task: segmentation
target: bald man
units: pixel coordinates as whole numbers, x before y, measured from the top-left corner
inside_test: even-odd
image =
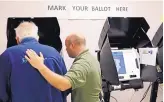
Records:
[[[45,45],[39,44],[38,39],[38,27],[32,22],[23,22],[15,29],[16,33],[16,38],[18,45],[9,48],[4,51],[0,57],[0,102],[66,102],[66,96],[65,92],[63,92],[53,87],[41,76],[39,72],[30,65],[24,57],[24,55],[27,49],[31,48],[32,49],[38,53],[41,51],[44,54],[45,58],[45,64],[51,71],[61,75],[65,75],[66,71],[67,71],[65,65],[65,64],[62,58],[56,49],[53,48]]]
[[[65,41],[66,49],[69,56],[70,57],[75,59],[70,69],[66,74],[65,76],[61,76],[55,73],[50,70],[44,64],[44,58],[42,53],[41,52],[39,57],[32,49],[28,49],[26,52],[28,56],[25,56],[25,57],[34,68],[38,69],[38,70],[49,83],[56,88],[62,91],[64,91],[71,88],[72,90],[72,102],[100,102],[99,98],[99,94],[101,90],[101,81],[100,66],[98,60],[90,54],[90,53],[86,47],[86,41],[84,37],[84,36],[77,34],[72,34],[68,36]]]

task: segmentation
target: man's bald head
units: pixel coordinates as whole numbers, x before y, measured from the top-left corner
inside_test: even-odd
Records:
[[[71,35],[67,36],[65,43],[67,52],[68,54],[71,58],[75,58],[77,56],[83,51],[85,50],[86,42],[85,37],[83,35],[77,34],[69,34]]]
[[[71,43],[76,45],[79,46],[85,46],[86,45],[86,41],[84,36],[80,34],[78,34],[72,33],[74,34],[70,34],[66,39],[66,42],[67,40],[69,44],[70,43],[71,45]]]

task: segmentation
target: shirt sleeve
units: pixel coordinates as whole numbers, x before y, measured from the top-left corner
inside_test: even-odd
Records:
[[[70,82],[72,86],[72,90],[73,90],[84,85],[85,85],[88,72],[88,66],[85,62],[83,63],[74,63],[70,69],[66,74],[65,76]]]
[[[0,54],[0,102],[9,102],[10,100],[10,94],[11,96],[10,91],[10,77],[11,69],[11,65],[8,53],[7,52],[6,50],[1,56]]]

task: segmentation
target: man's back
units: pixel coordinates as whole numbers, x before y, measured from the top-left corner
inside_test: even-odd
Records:
[[[66,97],[65,93],[60,91],[57,89],[53,87],[43,78],[39,72],[30,65],[24,57],[27,49],[32,49],[38,53],[41,52],[43,53],[45,59],[45,63],[52,71],[61,75],[64,75],[66,72],[66,68],[63,60],[60,55],[54,48],[47,46],[39,44],[34,38],[25,38],[19,45],[12,47],[8,49],[1,55],[0,60],[0,102],[10,102],[6,100],[8,100],[10,97],[12,102],[64,102],[66,101]]]

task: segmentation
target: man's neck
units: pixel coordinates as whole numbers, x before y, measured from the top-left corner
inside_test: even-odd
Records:
[[[38,42],[38,40],[36,38],[32,37],[26,37],[22,39],[21,38],[20,43],[25,43],[30,41],[34,41]]]
[[[86,48],[85,47],[81,47],[77,50],[77,54],[76,57],[80,55],[80,54],[86,50]]]

